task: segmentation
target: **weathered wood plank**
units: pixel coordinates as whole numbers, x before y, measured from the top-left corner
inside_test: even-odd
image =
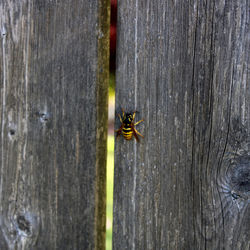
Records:
[[[0,48],[0,92],[1,136],[0,145],[0,249],[104,249],[105,233],[105,201],[107,109],[109,32],[109,1],[93,0],[43,1],[11,1],[7,0],[0,3],[0,27],[1,33]]]
[[[250,235],[249,187],[250,183],[250,133],[249,24],[249,1],[173,1],[125,0],[118,2],[118,32],[116,98],[116,110],[118,114],[122,108],[129,112],[137,110],[136,120],[144,118],[145,122],[138,126],[138,130],[146,137],[139,143],[132,141],[126,141],[122,138],[116,140],[115,151],[115,167],[113,249],[249,249]],[[116,128],[121,124],[117,117]]]

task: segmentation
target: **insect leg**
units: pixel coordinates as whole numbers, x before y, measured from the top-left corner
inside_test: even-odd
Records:
[[[138,111],[134,111],[133,113],[133,117],[132,117],[134,121],[135,116],[135,113]]]
[[[123,108],[122,107],[122,112],[123,120],[125,117],[125,112]]]
[[[123,123],[122,119],[119,113],[118,116],[120,120],[121,123]]]
[[[136,138],[137,142],[139,142],[139,139],[137,135],[137,132],[134,127],[131,127],[131,128],[133,132],[134,137]]]
[[[140,123],[144,121],[143,119],[139,121],[134,124],[134,126],[135,126]]]
[[[121,127],[117,130],[115,130],[116,134],[117,132],[116,137],[119,137],[121,135],[123,127],[123,125],[121,125]]]
[[[137,134],[144,138],[144,136],[140,133],[134,128],[133,128],[136,134]]]

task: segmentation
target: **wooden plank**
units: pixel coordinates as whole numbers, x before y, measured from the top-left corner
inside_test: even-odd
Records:
[[[137,144],[135,140],[127,141],[122,138],[116,139],[115,150],[114,216],[113,239],[113,249],[122,249],[249,249],[250,245],[249,177],[250,173],[250,117],[249,54],[249,3],[245,1],[224,1],[220,0],[204,1],[173,1],[125,0],[118,2],[118,35],[116,89],[116,112],[121,114],[121,107],[130,112],[137,110],[136,121],[143,118],[145,121],[136,127],[146,137]],[[120,127],[120,120],[116,117],[116,128]]]
[[[0,3],[0,27],[1,33],[0,48],[0,77],[1,81],[0,90],[1,137],[0,180],[0,249],[105,249],[105,199],[107,116],[109,29],[109,0],[100,0],[34,1],[11,1],[7,0]]]

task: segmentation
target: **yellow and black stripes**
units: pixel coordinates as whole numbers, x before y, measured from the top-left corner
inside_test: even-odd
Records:
[[[144,136],[138,132],[135,128],[136,125],[143,121],[144,120],[141,120],[135,123],[133,123],[135,116],[136,111],[133,114],[127,113],[126,114],[122,108],[122,119],[119,113],[118,115],[120,120],[122,124],[120,128],[117,131],[116,129],[117,134],[116,138],[117,137],[121,135],[121,132],[126,140],[131,140],[133,136],[135,137],[138,142],[139,142],[139,139],[137,135],[139,135],[142,137]]]
[[[126,140],[131,140],[133,135],[133,132],[131,127],[128,127],[125,125],[122,130],[123,135]]]

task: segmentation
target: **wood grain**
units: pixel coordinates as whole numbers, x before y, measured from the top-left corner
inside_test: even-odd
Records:
[[[0,2],[0,28],[1,32],[0,47],[0,92],[1,135],[0,146],[0,249],[105,249],[105,199],[107,115],[109,14],[109,1],[84,1],[73,0],[61,1],[38,0],[7,1]]]
[[[145,122],[138,125],[138,130],[146,137],[139,143],[118,138],[115,144],[114,224],[113,229],[113,249],[143,250],[148,249],[242,249],[247,250],[250,246],[250,216],[249,205],[250,195],[249,190],[250,184],[250,128],[249,29],[249,1],[177,1],[124,0],[118,2],[118,35],[116,89],[116,112],[121,114],[121,107],[130,112],[137,110],[136,120],[144,118]],[[121,124],[117,116],[116,129]]]

